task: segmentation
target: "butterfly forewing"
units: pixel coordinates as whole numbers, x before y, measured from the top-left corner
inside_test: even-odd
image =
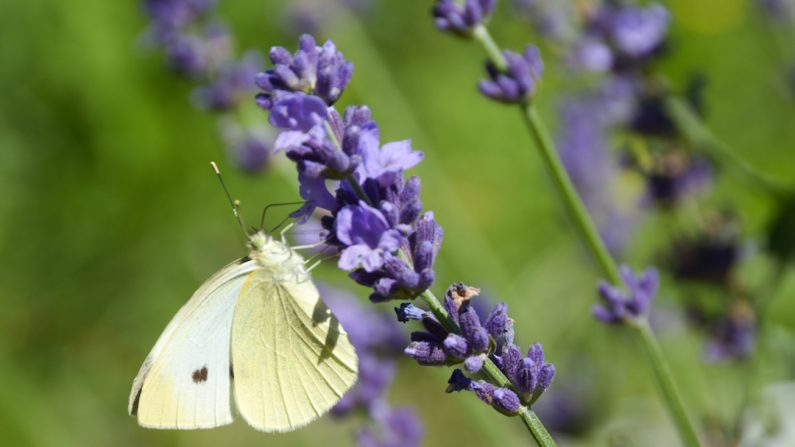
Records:
[[[260,270],[250,274],[242,289],[235,309],[232,327],[232,356],[235,400],[240,413],[251,426],[262,431],[288,431],[309,423],[328,411],[356,381],[358,367],[356,353],[345,332],[320,299],[316,288],[309,279],[273,281],[271,272]]]
[[[217,427],[232,422],[230,407],[230,337],[235,304],[248,274],[257,266],[252,262],[238,261],[225,267],[204,283],[174,317],[158,340],[134,381],[129,403],[129,414],[137,415],[139,423],[143,426],[152,428],[189,429]]]

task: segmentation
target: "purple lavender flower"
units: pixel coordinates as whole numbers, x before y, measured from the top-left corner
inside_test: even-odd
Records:
[[[374,413],[373,418],[377,425],[376,427],[366,427],[360,430],[357,437],[358,447],[414,447],[419,445],[423,434],[423,427],[414,411],[408,408],[384,408]]]
[[[270,120],[274,126],[285,130],[278,137],[275,146],[276,151],[284,150],[289,158],[297,163],[299,173],[305,174],[306,178],[318,178],[339,180],[351,175],[355,172],[363,157],[359,147],[359,141],[362,135],[369,133],[378,134],[378,129],[375,123],[369,119],[369,110],[365,107],[350,107],[346,109],[344,120],[333,108],[325,109],[322,102],[316,97],[300,93],[282,94],[272,106]]]
[[[514,345],[507,346],[500,355],[493,356],[495,362],[523,398],[531,404],[536,401],[551,384],[555,374],[554,364],[545,362],[543,349],[539,343],[531,345],[526,357],[523,357],[518,347]]]
[[[370,307],[365,307],[361,301],[347,292],[321,285],[320,290],[322,299],[345,328],[352,343],[359,353],[365,351],[382,356],[395,356],[401,354],[406,343],[406,337],[398,323],[387,315]]]
[[[531,99],[535,92],[543,70],[543,64],[537,47],[533,45],[528,45],[522,54],[515,53],[508,50],[502,51],[507,64],[507,68],[504,72],[497,68],[491,60],[486,63],[486,68],[489,78],[480,82],[478,86],[482,94],[496,101],[507,103],[526,103]]]
[[[195,101],[203,108],[215,111],[226,111],[234,108],[240,103],[241,99],[245,97],[252,91],[254,84],[254,76],[260,70],[262,65],[260,57],[254,53],[249,53],[239,62],[227,62],[221,66],[208,84],[197,88],[194,92]]]
[[[488,382],[481,380],[475,381],[469,378],[459,369],[455,369],[452,374],[448,382],[447,392],[469,391],[473,391],[481,401],[490,405],[498,411],[506,415],[511,416],[518,414],[521,408],[522,403],[518,395],[510,389],[504,388],[498,388]]]
[[[496,0],[465,0],[462,2],[454,0],[437,0],[432,10],[436,25],[439,30],[453,33],[462,36],[470,36],[475,28],[485,22],[493,12],[496,4]]]
[[[374,132],[368,132],[362,134],[358,141],[358,150],[365,162],[360,165],[361,171],[361,175],[366,178],[377,179],[388,173],[399,173],[416,165],[422,161],[423,153],[412,149],[411,142],[407,140],[403,141],[387,143],[383,147],[379,147],[378,133]]]
[[[379,445],[412,447],[418,445],[422,435],[422,426],[412,408],[393,408],[386,402],[386,392],[393,380],[396,370],[394,357],[401,352],[405,342],[405,336],[395,321],[383,314],[372,309],[363,307],[355,298],[341,291],[321,286],[321,297],[348,331],[348,335],[359,356],[359,375],[357,383],[332,409],[332,414],[339,417],[358,411],[365,411],[372,423],[361,427],[357,436],[360,446]]]
[[[371,411],[376,405],[381,405],[388,388],[393,381],[396,369],[394,361],[387,359],[382,359],[366,350],[360,351],[357,346],[357,351],[359,359],[359,367],[358,378],[355,386],[345,394],[342,398],[331,410],[335,416],[343,416],[360,409]]]
[[[257,104],[269,111],[280,94],[291,92],[300,92],[320,97],[327,105],[333,105],[341,95],[350,79],[353,71],[353,64],[344,59],[343,54],[337,50],[333,42],[328,41],[321,47],[317,46],[315,40],[311,35],[305,34],[299,39],[299,48],[293,56],[283,47],[273,47],[270,52],[270,58],[273,65],[272,69],[256,74],[256,83],[264,92],[257,96]]]
[[[337,216],[335,229],[337,237],[346,247],[342,252],[339,262],[339,268],[349,271],[362,267],[366,272],[371,273],[381,268],[385,261],[385,255],[397,251],[401,241],[401,234],[396,230],[390,229],[386,220],[379,210],[360,202],[360,204],[347,206],[340,210]]]
[[[741,300],[737,300],[731,304],[726,314],[719,317],[711,324],[709,330],[710,338],[706,346],[706,358],[710,361],[741,360],[747,358],[754,351],[757,326],[755,315],[749,304]]]
[[[383,270],[373,273],[362,271],[352,272],[351,277],[361,284],[375,289],[369,298],[375,302],[382,302],[394,299],[413,299],[431,286],[434,280],[433,262],[441,244],[443,232],[441,227],[436,222],[432,213],[428,212],[416,222],[407,242],[405,238],[402,244],[409,256],[408,264],[398,256],[391,254],[385,255]]]
[[[560,109],[561,130],[557,140],[557,144],[562,162],[595,222],[611,253],[618,253],[623,249],[632,233],[634,221],[633,216],[626,210],[618,206],[616,179],[618,175],[619,162],[609,149],[609,133],[613,127],[627,119],[630,115],[633,105],[633,85],[622,77],[609,82],[604,82],[599,91],[585,92],[567,100]]]
[[[544,361],[544,353],[540,344],[533,344],[525,358],[513,343],[513,321],[507,314],[507,306],[503,304],[496,305],[483,325],[472,303],[480,290],[456,282],[449,287],[445,296],[444,306],[460,332],[452,333],[445,329],[432,314],[407,303],[395,308],[399,321],[420,320],[426,331],[411,333],[412,342],[404,352],[423,365],[447,365],[463,363],[464,369],[469,373],[477,373],[487,358],[491,358],[510,381],[514,389],[499,389],[485,381],[473,381],[459,369],[455,369],[449,381],[448,392],[467,390],[476,392],[479,398],[505,414],[516,414],[523,401],[532,405],[550,385],[555,375],[555,366]]]
[[[622,266],[620,271],[627,293],[620,288],[603,281],[599,286],[599,293],[603,303],[594,306],[593,313],[596,318],[606,324],[618,324],[634,322],[647,317],[651,306],[651,302],[656,295],[659,283],[658,273],[655,269],[650,268],[636,276],[628,266]]]
[[[624,54],[636,58],[647,56],[660,47],[666,38],[670,21],[670,15],[665,7],[659,4],[652,4],[644,8],[628,6],[616,8],[609,8],[603,12],[602,20],[609,37],[617,49]]]
[[[614,56],[610,46],[601,39],[590,37],[585,37],[575,44],[571,50],[568,59],[568,63],[574,68],[587,71],[603,73],[607,72],[614,67]]]
[[[552,0],[513,0],[512,4],[515,10],[524,18],[530,22],[535,30],[541,35],[558,43],[566,44],[573,39],[577,26],[575,18],[576,12],[570,2],[564,2]]]
[[[248,128],[243,128],[233,121],[229,120],[222,120],[220,126],[222,136],[230,156],[238,167],[245,172],[250,173],[257,173],[262,171],[267,165],[270,159],[273,145],[273,136],[271,131],[264,126],[260,126]]]

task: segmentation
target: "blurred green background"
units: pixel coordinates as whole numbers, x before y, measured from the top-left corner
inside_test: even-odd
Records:
[[[140,40],[147,23],[137,1],[0,2],[0,247],[5,259],[0,278],[0,445],[26,446],[351,445],[354,422],[325,419],[288,435],[261,435],[240,422],[217,430],[189,432],[144,430],[125,412],[130,384],[147,352],[171,317],[205,278],[246,250],[208,161],[219,160],[233,194],[240,198],[249,221],[254,221],[265,204],[297,199],[294,180],[277,169],[260,176],[243,176],[226,161],[213,117],[194,108],[188,99],[191,84],[173,76]],[[332,38],[357,68],[342,103],[369,104],[386,140],[411,138],[427,158],[414,172],[422,177],[424,208],[434,211],[446,234],[437,265],[437,295],[453,280],[463,280],[508,303],[522,347],[539,340],[559,371],[555,386],[580,379],[595,406],[596,421],[583,439],[560,442],[564,445],[605,445],[620,438],[632,445],[676,445],[675,434],[658,399],[641,348],[625,332],[599,326],[590,315],[598,275],[568,224],[516,110],[485,101],[474,89],[482,69],[480,48],[437,33],[429,16],[431,2],[375,1],[366,19],[343,13],[325,25],[319,39]],[[674,15],[672,54],[660,67],[680,89],[696,70],[707,75],[707,124],[756,167],[780,178],[795,179],[795,105],[783,82],[781,53],[775,50],[777,38],[750,2],[739,0],[667,1]],[[393,402],[416,405],[426,427],[425,445],[529,445],[520,421],[501,416],[468,394],[444,395],[448,370],[421,368],[404,360],[391,393]],[[689,408],[699,422],[731,423],[740,407],[744,365],[702,363],[702,338],[674,322],[661,336]],[[295,35],[281,25],[286,1],[221,1],[221,10],[235,31],[243,48],[295,47]],[[737,206],[749,241],[759,244],[773,203],[730,176],[722,174],[707,200],[712,204]],[[623,260],[639,268],[655,261],[654,253],[668,244],[667,220],[652,213],[643,218],[632,248]],[[558,103],[575,88],[550,56],[538,104],[545,119],[554,127]],[[790,273],[778,293],[772,314],[779,344],[790,347],[795,326],[795,280]],[[502,4],[490,27],[500,43],[516,50],[537,37]],[[795,362],[774,349],[763,363],[762,383],[792,379]],[[351,283],[330,261],[318,269],[316,276],[366,297],[368,291]],[[768,260],[758,252],[743,264],[751,283],[759,280]],[[665,280],[658,305],[675,313],[676,286]]]

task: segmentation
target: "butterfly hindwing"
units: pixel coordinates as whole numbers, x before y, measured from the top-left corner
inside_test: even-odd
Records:
[[[255,268],[253,263],[239,261],[225,267],[204,283],[174,317],[162,334],[144,363],[133,384],[129,404],[129,413],[137,416],[140,425],[151,428],[180,429],[213,428],[233,422],[230,407],[230,337],[235,304],[248,274]]]
[[[328,411],[356,381],[358,367],[356,353],[345,332],[320,299],[317,289],[309,279],[273,281],[271,272],[260,270],[251,274],[242,289],[234,313],[232,328],[232,356],[235,400],[240,413],[251,426],[262,431],[288,431],[309,423]]]

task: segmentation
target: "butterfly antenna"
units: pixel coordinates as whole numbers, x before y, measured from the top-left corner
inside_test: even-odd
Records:
[[[292,202],[288,202],[276,203],[270,204],[264,207],[261,216],[260,224],[259,228],[263,229],[267,211],[271,208],[274,207],[282,206],[295,205],[304,204],[304,201],[294,201]],[[279,226],[289,219],[289,216],[281,222]]]
[[[245,236],[248,237],[248,233],[240,211],[240,201],[233,199],[224,181],[217,164],[213,161],[210,162],[212,168],[214,172],[218,178],[224,192],[232,209],[233,213]]]

